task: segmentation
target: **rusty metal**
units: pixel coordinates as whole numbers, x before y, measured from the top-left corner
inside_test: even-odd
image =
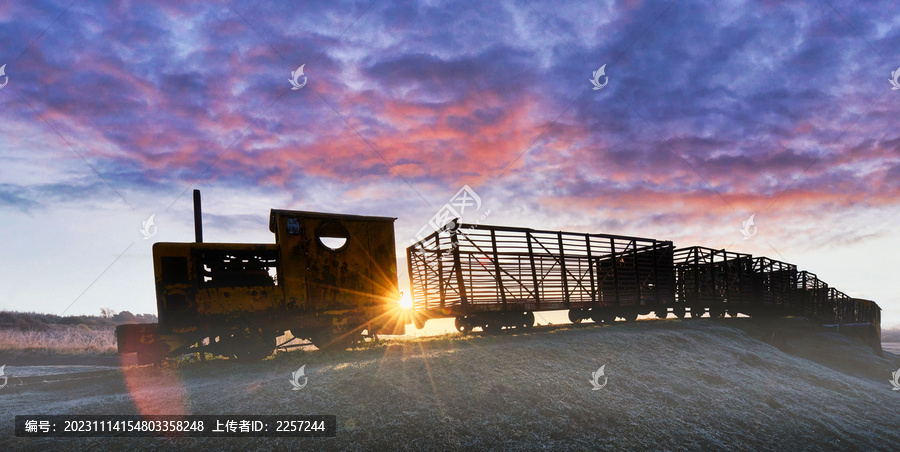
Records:
[[[202,220],[201,197],[199,190],[195,189],[193,192],[193,212],[194,216],[195,238],[195,243],[203,243],[202,224]]]
[[[299,211],[271,210],[270,229],[275,235],[276,244],[202,243],[199,194],[195,192],[196,243],[156,243],[153,248],[159,324],[122,326],[118,329],[120,353],[136,352],[150,360],[181,353],[208,352],[234,356],[255,357],[266,356],[276,347],[275,338],[290,330],[295,337],[312,340],[319,347],[352,344],[364,329],[369,334],[404,334],[408,316],[400,307],[393,227],[394,218],[333,214]],[[207,339],[208,345],[199,345]]]

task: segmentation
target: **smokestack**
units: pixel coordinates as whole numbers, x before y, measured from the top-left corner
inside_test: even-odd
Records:
[[[193,193],[194,221],[195,231],[195,243],[203,243],[202,226],[202,219],[201,204],[200,191],[194,188]]]

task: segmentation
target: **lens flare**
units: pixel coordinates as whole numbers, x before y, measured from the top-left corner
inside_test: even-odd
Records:
[[[408,309],[413,307],[413,301],[411,297],[408,293],[404,292],[401,297],[400,302],[401,307],[405,309]]]

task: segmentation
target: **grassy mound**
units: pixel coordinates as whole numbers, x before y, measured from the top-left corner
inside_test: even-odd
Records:
[[[717,449],[764,450],[895,450],[900,444],[900,391],[892,391],[888,380],[900,361],[895,355],[878,356],[860,340],[833,333],[818,332],[800,319],[765,325],[747,318],[718,321],[652,321],[606,326],[587,325],[537,328],[527,333],[443,337],[379,343],[332,355],[314,351],[283,353],[259,363],[241,364],[226,360],[172,363],[162,366],[127,369],[123,374],[95,380],[37,386],[8,387],[0,396],[6,406],[0,427],[10,433],[15,414],[138,414],[335,414],[339,422],[336,438],[88,439],[42,440],[12,439],[12,447],[70,447],[110,450],[134,447],[222,450],[316,449],[337,450],[597,450],[680,450]],[[290,374],[304,364],[309,386],[292,392]],[[592,391],[591,374],[604,365],[606,386]],[[766,341],[777,336],[777,348]]]

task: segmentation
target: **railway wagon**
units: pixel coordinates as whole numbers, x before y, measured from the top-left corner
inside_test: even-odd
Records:
[[[753,314],[778,315],[795,315],[799,302],[797,295],[798,270],[796,265],[764,257],[753,257],[752,295],[754,307]]]
[[[835,328],[841,332],[862,337],[876,352],[881,353],[881,343],[880,308],[874,301],[857,298],[853,298],[822,281],[814,274],[806,271],[802,271],[798,274],[797,289],[795,293],[797,309],[793,310],[796,315],[801,315],[818,324]]]
[[[194,193],[196,241],[192,243],[156,243],[153,247],[153,256],[159,324],[120,325],[116,331],[119,353],[137,353],[140,362],[154,362],[169,356],[200,351],[239,358],[256,359],[269,355],[276,347],[275,339],[288,331],[296,338],[307,339],[319,348],[343,348],[362,338],[361,334],[404,334],[409,315],[400,307],[393,226],[394,218],[282,210],[271,210],[269,228],[275,234],[276,244],[202,243],[199,191]]]
[[[479,327],[486,331],[497,331],[505,327],[531,327],[534,323],[533,311],[569,309],[569,320],[577,323],[589,317],[597,322],[613,322],[618,316],[630,321],[653,311],[664,312],[674,304],[675,275],[673,269],[673,242],[634,237],[538,230],[512,227],[464,224],[454,221],[406,249],[414,305],[413,320],[420,329],[429,318],[455,317],[456,328],[463,333]]]
[[[836,319],[838,325],[844,325],[845,330],[848,324],[858,330],[862,336],[866,338],[877,351],[881,352],[881,328],[880,319],[881,309],[874,301],[865,299],[853,298],[850,300],[853,305],[852,317],[848,316],[840,319]]]
[[[826,320],[829,317],[837,323],[844,323],[843,320],[846,319],[851,322],[855,317],[855,304],[850,296],[831,286],[828,292],[829,297],[826,306]]]
[[[688,312],[696,319],[708,313],[711,318],[742,314],[750,316],[786,316],[803,315],[820,324],[840,323],[845,329],[857,326],[880,349],[879,307],[872,301],[854,299],[824,283],[810,272],[798,272],[796,265],[764,257],[697,246],[675,249],[671,242],[645,238],[468,224],[452,222],[406,249],[413,300],[413,323],[422,329],[426,321],[435,318],[454,318],[457,330],[467,332],[476,327],[492,333],[508,327],[529,328],[534,322],[533,311],[566,309],[572,322],[577,323],[589,318],[598,323],[613,323],[618,317],[629,321],[653,312],[664,319],[670,312],[680,319]]]
[[[692,318],[698,318],[707,312],[714,318],[721,317],[727,313],[732,316],[742,313],[746,314],[752,309],[754,272],[752,255],[697,246],[675,249],[675,268],[677,285],[676,294],[676,307],[673,311],[677,317],[683,318],[688,307]]]
[[[805,271],[801,271],[798,276],[796,294],[798,306],[798,313],[823,324],[848,324],[881,323],[875,321],[880,318],[880,308],[870,300],[853,298],[821,281],[815,274]]]
[[[798,274],[796,295],[798,304],[798,313],[811,319],[821,320],[825,319],[830,320],[833,315],[833,307],[831,313],[829,313],[829,300],[830,292],[828,284],[818,278],[816,274],[804,270]]]

